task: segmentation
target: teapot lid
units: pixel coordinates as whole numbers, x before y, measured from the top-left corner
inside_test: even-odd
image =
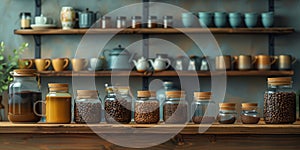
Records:
[[[86,8],[83,12],[84,13],[94,13],[88,9],[90,8]]]
[[[117,46],[119,47],[114,48],[111,53],[112,55],[117,54],[117,55],[121,53],[125,54],[129,54],[128,51],[125,51],[127,50],[120,45]]]

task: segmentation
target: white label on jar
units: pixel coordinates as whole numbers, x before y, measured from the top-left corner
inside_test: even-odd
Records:
[[[132,28],[136,28],[136,20],[133,19],[132,22]]]
[[[24,28],[29,28],[30,26],[30,19],[21,19],[21,27]]]

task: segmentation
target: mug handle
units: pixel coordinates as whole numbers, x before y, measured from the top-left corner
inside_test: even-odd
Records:
[[[271,56],[272,60],[273,59],[271,63],[269,64],[271,65],[275,63],[277,61],[278,57],[279,56]]]
[[[252,64],[255,64],[257,61],[257,56],[253,56],[255,57],[252,57]]]
[[[44,23],[45,24],[47,24],[47,17],[43,17]]]
[[[33,64],[33,60],[31,59],[28,60],[28,64],[27,68],[32,68]]]
[[[296,57],[292,57],[292,63],[290,64],[294,64],[297,60]]]
[[[238,56],[232,56],[233,60],[231,63],[233,64],[237,62],[238,60]]]
[[[45,69],[48,69],[49,68],[51,64],[51,60],[49,59],[44,60],[46,61]]]
[[[84,69],[88,66],[88,62],[85,58],[84,63],[83,69]]]
[[[169,68],[170,64],[171,66],[171,61],[167,58],[162,59],[167,62],[167,67],[166,65],[165,69]]]
[[[69,64],[69,59],[67,58],[64,59],[64,64],[63,69],[65,69]]]
[[[43,114],[40,114],[36,112],[36,105],[39,103],[44,103],[42,104],[46,105],[46,102],[41,100],[40,101],[36,101],[33,106],[33,110],[34,114],[41,117],[45,117],[47,115]]]

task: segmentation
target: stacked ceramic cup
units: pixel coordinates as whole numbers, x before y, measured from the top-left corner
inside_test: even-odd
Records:
[[[250,12],[252,13],[245,13],[244,15],[245,19],[244,17],[245,25],[249,28],[253,28],[257,26],[258,20],[258,14],[254,12]]]
[[[231,27],[234,28],[240,27],[242,22],[242,17],[241,13],[237,12],[233,12],[229,13],[229,22]]]
[[[227,13],[225,12],[215,12],[214,15],[214,22],[216,27],[221,28],[226,26],[227,20]]]
[[[199,18],[199,22],[202,28],[203,27],[210,27],[212,23],[213,14],[210,12],[198,12]]]
[[[274,22],[274,12],[265,12],[261,14],[262,23],[265,28],[268,28],[273,26]]]

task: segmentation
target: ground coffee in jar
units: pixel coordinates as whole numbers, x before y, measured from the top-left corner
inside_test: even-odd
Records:
[[[152,95],[150,91],[138,91],[137,93],[137,97],[138,97],[135,103],[135,108],[134,119],[137,124],[147,124],[158,123],[159,121],[159,102],[156,98],[156,94],[153,92],[152,91]]]
[[[236,115],[237,115],[235,107],[235,103],[220,103],[219,106],[220,107],[218,117],[218,122],[221,124],[234,124],[236,120]]]
[[[201,124],[199,123],[206,124],[210,124],[214,122],[214,120],[215,122],[214,111],[217,111],[216,106],[214,101],[211,101],[211,92],[194,92],[194,100],[192,104],[192,112],[193,116],[192,117],[192,121],[196,124]]]
[[[268,90],[265,92],[264,97],[264,119],[266,123],[272,124],[276,124],[293,123],[296,121],[296,95],[294,91],[292,89],[292,78],[290,77],[283,77],[279,78],[268,78]]]
[[[242,107],[241,120],[243,124],[257,124],[259,122],[260,118],[259,113],[257,111],[257,103],[242,103]]]
[[[183,91],[166,91],[166,100],[163,106],[163,118],[165,122],[165,123],[178,124],[183,124],[188,122],[188,104],[186,100],[185,99],[185,92]]]

